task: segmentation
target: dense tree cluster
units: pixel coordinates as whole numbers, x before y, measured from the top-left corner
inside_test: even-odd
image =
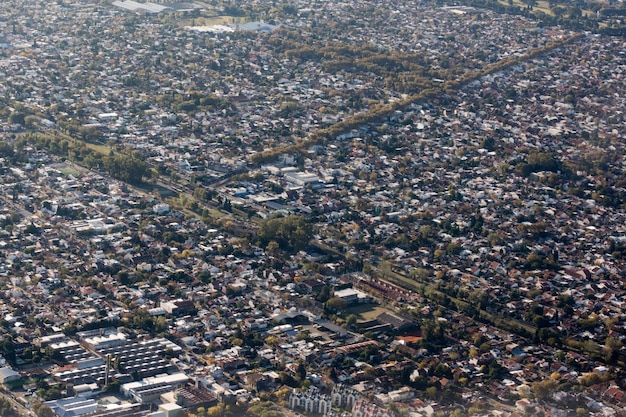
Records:
[[[11,158],[15,155],[14,148],[10,144],[5,141],[0,141],[0,157],[7,158]]]
[[[11,402],[4,398],[0,398],[0,415],[4,417],[17,417],[19,416],[19,412],[15,410],[15,409],[11,403]]]
[[[548,171],[555,172],[560,169],[560,162],[551,152],[544,152],[534,151],[529,154],[526,163],[522,163],[517,166],[516,169],[522,176],[529,176],[532,172]]]
[[[15,143],[14,150],[18,155],[25,144],[29,143],[40,149],[44,149],[59,156],[84,165],[91,169],[102,169],[106,171],[114,178],[133,184],[139,184],[153,175],[150,167],[136,151],[126,150],[116,153],[112,151],[107,156],[95,149],[88,146],[85,142],[72,140],[71,138],[60,135],[52,135],[32,133],[21,136]],[[9,147],[3,145],[0,150],[6,153],[11,151]]]
[[[209,111],[226,110],[231,109],[232,104],[228,99],[216,96],[212,94],[207,95],[196,91],[193,91],[186,94],[168,94],[157,97],[157,103],[168,108],[173,112],[179,112],[194,113],[200,111]]]
[[[151,178],[151,172],[148,164],[135,155],[121,154],[114,154],[104,158],[104,167],[111,176],[117,179],[133,184],[139,184],[143,182],[145,178]]]
[[[429,60],[424,54],[382,51],[375,46],[366,44],[354,46],[336,42],[330,42],[319,48],[315,48],[310,45],[310,39],[306,39],[292,32],[284,31],[285,37],[281,38],[272,38],[273,44],[289,58],[294,58],[304,61],[321,61],[325,71],[332,73],[344,71],[350,73],[377,75],[377,79],[382,79],[386,85],[404,93],[415,93],[431,86],[433,77],[437,78],[443,75]]]
[[[33,404],[32,409],[37,416],[40,417],[55,417],[56,415],[52,409],[46,405],[40,402],[37,402]]]
[[[268,246],[271,242],[275,242],[281,249],[288,251],[296,251],[305,247],[309,242],[312,237],[312,226],[304,217],[296,215],[291,215],[284,217],[274,217],[262,220],[259,225],[257,237],[263,246]]]

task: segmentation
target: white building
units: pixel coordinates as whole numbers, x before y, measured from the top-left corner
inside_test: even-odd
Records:
[[[153,212],[158,215],[162,215],[166,214],[170,212],[170,208],[168,204],[163,203],[161,204],[156,204],[153,208]]]
[[[291,409],[300,409],[307,413],[314,413],[325,414],[332,406],[331,398],[327,395],[321,394],[317,388],[312,387],[305,393],[293,390],[292,391],[289,398],[289,404]]]
[[[128,397],[132,397],[136,401],[140,403],[148,403],[158,399],[163,394],[185,384],[189,381],[189,377],[181,372],[173,374],[146,378],[140,381],[132,382],[122,385],[120,390],[122,394]]]
[[[44,404],[51,408],[56,415],[61,416],[78,416],[91,414],[97,410],[97,404],[95,400],[81,397],[72,397],[58,400],[45,402]]]
[[[5,383],[17,380],[20,378],[20,374],[9,367],[3,367],[1,368],[0,369],[0,383],[4,384]]]
[[[84,339],[84,344],[93,350],[97,351],[111,347],[122,346],[127,343],[127,336],[123,333],[119,332],[102,336],[98,336],[90,337]]]
[[[285,180],[288,182],[298,186],[304,186],[308,184],[315,184],[319,183],[320,179],[316,174],[304,172],[286,172],[284,175]]]
[[[342,384],[336,384],[331,394],[332,404],[335,407],[339,407],[344,409],[351,410],[357,399],[361,398],[361,394],[357,391]]]

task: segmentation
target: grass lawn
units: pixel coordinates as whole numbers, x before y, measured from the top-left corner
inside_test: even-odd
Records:
[[[540,11],[550,16],[554,16],[554,12],[550,8],[550,2],[546,0],[539,0],[536,4],[532,9],[534,11]],[[583,9],[582,11],[583,15],[590,17],[591,16],[595,16],[596,13],[592,10]],[[527,4],[522,1],[518,0],[513,0],[513,4],[522,8],[527,7]],[[568,3],[564,2],[555,2],[555,4],[561,7],[566,8],[568,7]],[[508,0],[498,0],[501,4],[505,5],[509,4]]]
[[[86,142],[84,142],[87,147],[88,148],[92,150],[102,154],[106,156],[108,156],[112,149],[109,147],[105,145],[99,145]]]
[[[358,318],[358,322],[363,322],[375,319],[379,315],[384,312],[393,313],[393,310],[383,307],[377,304],[363,304],[347,308],[344,313],[344,317],[354,313]]]
[[[234,23],[245,23],[245,17],[225,16],[210,16],[208,17],[198,17],[190,19],[181,20],[178,24],[180,27],[193,26],[205,26],[224,25]]]
[[[134,185],[135,189],[136,188],[147,194],[158,194],[162,198],[168,198],[175,197],[179,194],[170,189],[162,186],[158,184],[147,182],[143,182],[145,183]]]
[[[66,165],[61,168],[59,168],[59,171],[63,173],[65,175],[70,175],[76,177],[80,177],[82,173],[73,167],[68,165]]]
[[[549,15],[553,15],[552,11],[549,7],[548,1],[539,0],[533,8],[532,11],[541,11]],[[519,0],[513,0],[512,4],[521,8],[526,8],[527,4]],[[499,4],[500,3],[504,5],[509,5],[508,0],[499,0]]]
[[[216,218],[218,219],[226,216],[231,213],[229,213],[223,212],[217,209],[209,208],[208,210],[210,215],[212,218]]]
[[[111,151],[111,148],[105,145],[100,145],[87,142],[80,139],[75,138],[67,134],[62,132],[56,131],[55,135],[63,139],[70,141],[70,142],[81,143],[85,144],[86,147],[92,150],[102,154],[108,156]]]
[[[538,1],[536,6],[533,7],[533,11],[537,11],[538,10],[543,12],[550,16],[554,15],[553,11],[550,9],[548,1]]]

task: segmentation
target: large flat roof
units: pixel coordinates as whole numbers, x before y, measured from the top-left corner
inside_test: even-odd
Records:
[[[150,13],[160,13],[170,8],[168,7],[153,3],[140,3],[130,0],[122,0],[113,2],[113,5],[122,8],[133,11],[137,11],[142,10],[146,11]]]

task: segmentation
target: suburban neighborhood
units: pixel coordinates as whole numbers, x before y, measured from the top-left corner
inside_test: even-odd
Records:
[[[626,39],[621,35],[624,5],[584,2],[573,6],[544,2],[380,2],[370,1],[183,2],[6,0],[0,4],[0,292],[0,416],[194,417],[241,416],[272,417],[623,416],[626,405],[626,172],[625,113]]]

